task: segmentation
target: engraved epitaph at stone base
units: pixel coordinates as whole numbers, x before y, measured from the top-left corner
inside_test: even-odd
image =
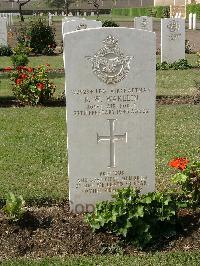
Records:
[[[185,59],[185,19],[179,18],[171,18],[169,19],[161,19],[161,62],[167,61],[165,62],[169,63],[172,63],[181,59]]]
[[[142,193],[153,191],[155,187],[154,167],[155,133],[155,69],[156,59],[155,34],[151,32],[125,28],[101,28],[97,29],[88,29],[67,34],[64,37],[64,44],[67,79],[66,83],[68,146],[68,159],[69,189],[71,210],[75,212],[92,211],[97,201],[111,200],[111,195],[119,188],[131,186],[141,189]],[[92,63],[87,57],[95,57],[104,45],[103,41],[109,37],[117,41],[118,47],[123,54],[132,58],[129,63],[129,70],[124,78],[115,83],[107,83],[102,80],[93,72]],[[108,73],[112,72],[118,61],[112,54],[100,67],[101,71]],[[119,75],[118,70],[115,75]]]

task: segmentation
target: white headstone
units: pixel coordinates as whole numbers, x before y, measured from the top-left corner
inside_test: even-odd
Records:
[[[72,20],[64,22],[63,27],[63,34],[68,33],[74,31],[90,28],[97,28],[102,27],[102,23],[101,21],[91,20],[81,19],[81,18],[77,20]]]
[[[155,157],[155,112],[156,48],[155,33],[127,28],[100,28],[98,29],[90,29],[64,34],[64,44],[66,67],[65,72],[67,76],[66,82],[68,145],[68,164],[70,203],[71,209],[75,212],[92,211],[96,202],[111,199],[111,195],[119,188],[131,186],[140,189],[142,193],[153,191],[155,187],[154,167]]]
[[[135,17],[134,20],[134,26],[136,29],[140,29],[149,31],[153,31],[153,21],[152,17],[144,16],[140,16],[142,17]]]
[[[7,19],[5,18],[0,18],[0,45],[7,45]]]
[[[181,59],[185,59],[185,20],[181,18],[164,18],[166,19],[161,19],[161,62],[167,61],[166,62],[168,63],[172,63],[176,61]]]
[[[192,20],[193,14],[191,12],[189,15],[189,29],[192,29]]]
[[[193,30],[196,30],[196,14],[197,13],[193,14]]]
[[[87,12],[84,12],[84,16],[87,16]]]
[[[91,16],[95,16],[95,13],[93,12],[91,12]]]
[[[72,16],[74,17],[66,17],[62,19],[62,34],[64,34],[64,26],[65,22],[74,21],[79,21],[80,19],[81,23],[84,19],[85,21],[85,18],[83,18]]]
[[[48,23],[50,27],[52,25],[52,21],[53,15],[50,13],[48,13]]]

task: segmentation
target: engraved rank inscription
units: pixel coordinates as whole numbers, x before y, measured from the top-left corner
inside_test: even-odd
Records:
[[[104,47],[99,50],[94,56],[86,56],[87,59],[92,62],[92,69],[94,74],[102,81],[107,84],[115,84],[126,78],[127,75],[130,69],[130,63],[133,58],[133,56],[124,55],[120,49],[118,45],[118,40],[116,39],[111,35],[110,35],[102,42],[104,43]]]

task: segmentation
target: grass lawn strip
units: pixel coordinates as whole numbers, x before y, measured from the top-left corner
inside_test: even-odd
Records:
[[[61,108],[53,107],[49,108],[41,107],[36,108],[32,107],[27,107],[23,108],[0,108],[0,114],[1,118],[0,123],[0,142],[2,143],[0,157],[0,174],[1,178],[0,187],[0,198],[4,198],[9,191],[23,195],[26,200],[31,199],[42,199],[42,198],[63,200],[67,198],[68,194],[67,171],[66,140],[66,131],[65,108]],[[198,153],[197,148],[199,144],[197,137],[200,130],[200,110],[199,105],[190,106],[190,105],[165,105],[157,107],[156,124],[156,165],[157,189],[164,189],[167,185],[169,178],[173,173],[173,170],[167,166],[167,162],[178,155],[193,159],[197,157]]]
[[[200,252],[176,252],[174,253],[156,253],[151,255],[143,256],[96,256],[86,257],[78,256],[74,257],[54,258],[50,258],[39,260],[13,260],[2,262],[1,266],[55,266],[88,266],[125,266],[123,265],[130,266],[136,265],[139,266],[148,266],[152,265],[159,266],[198,266],[200,259]]]

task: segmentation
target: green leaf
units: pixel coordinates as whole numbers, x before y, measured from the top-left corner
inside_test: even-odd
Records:
[[[178,173],[174,175],[171,179],[172,182],[175,183],[182,184],[186,182],[188,178],[185,174],[181,173]]]

